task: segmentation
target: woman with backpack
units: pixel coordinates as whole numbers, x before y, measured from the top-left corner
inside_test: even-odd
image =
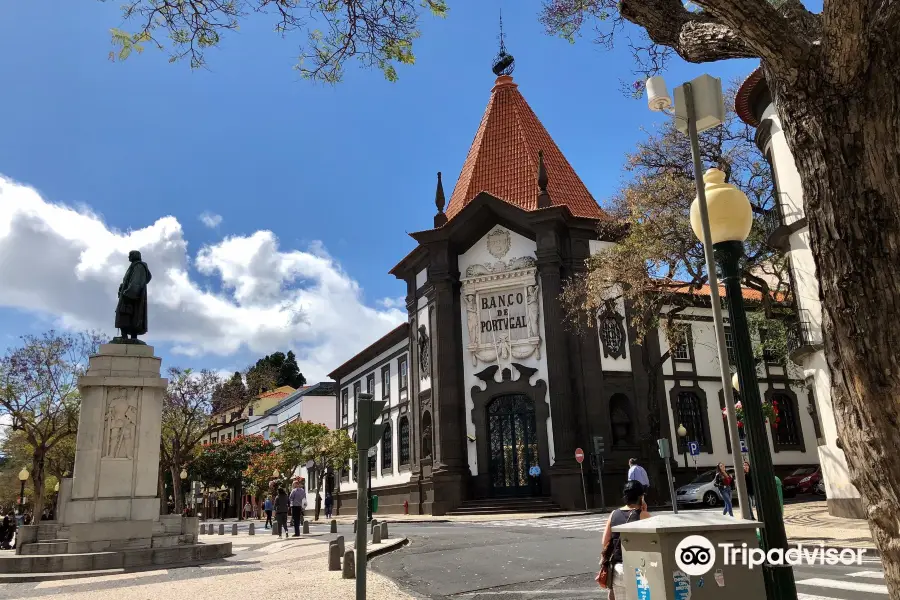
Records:
[[[734,480],[732,476],[728,474],[724,464],[720,462],[717,466],[717,471],[714,482],[714,485],[717,489],[724,503],[723,515],[729,515],[733,517],[732,492],[734,485]]]
[[[608,600],[626,600],[625,591],[625,582],[620,534],[612,531],[613,527],[651,517],[643,495],[643,486],[640,482],[632,480],[627,482],[623,490],[624,506],[612,512],[606,525],[603,540],[603,550],[600,563],[600,571],[597,576],[597,580],[601,587],[608,589]]]

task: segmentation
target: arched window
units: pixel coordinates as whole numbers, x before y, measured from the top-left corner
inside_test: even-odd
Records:
[[[381,441],[382,469],[382,473],[390,473],[392,470],[392,458],[393,454],[392,443],[392,423],[388,422],[388,426],[385,430]]]
[[[675,414],[676,420],[673,426],[677,429],[678,425],[683,425],[687,431],[685,438],[678,439],[679,452],[683,452],[683,446],[689,441],[697,441],[700,448],[711,449],[704,421],[705,404],[701,399],[699,395],[691,391],[679,391],[677,398]]]
[[[410,462],[410,430],[408,417],[404,416],[399,419],[399,461],[400,465],[408,465]]]
[[[771,395],[770,400],[778,412],[778,423],[771,423],[775,451],[796,449],[803,450],[803,436],[796,401],[792,396],[782,393],[775,393]]]

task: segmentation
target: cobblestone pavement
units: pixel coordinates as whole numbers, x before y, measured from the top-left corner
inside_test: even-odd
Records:
[[[156,569],[91,577],[24,583],[0,584],[0,599],[7,600],[61,596],[69,600],[196,600],[201,597],[244,597],[248,595],[269,600],[296,599],[301,592],[304,597],[349,600],[355,598],[355,580],[343,580],[340,572],[327,572],[327,544],[335,535],[279,539],[275,536],[263,535],[250,536],[245,534],[222,536],[233,544],[234,557],[201,566]],[[388,579],[370,570],[367,576],[367,599],[372,600],[405,600],[410,598]],[[352,549],[352,529],[345,528],[339,533],[344,535],[347,549]]]
[[[788,538],[794,542],[815,545],[821,544],[852,548],[870,548],[874,550],[875,546],[866,520],[852,519],[830,516],[827,511],[827,505],[824,499],[802,503],[785,504],[784,520]]]

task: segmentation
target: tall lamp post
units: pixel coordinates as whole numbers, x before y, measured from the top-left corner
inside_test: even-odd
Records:
[[[709,169],[704,177],[709,214],[710,238],[726,289],[729,316],[734,338],[738,378],[744,416],[744,428],[749,440],[751,471],[759,516],[765,527],[760,531],[763,550],[776,548],[787,549],[787,539],[776,489],[772,463],[756,372],[756,368],[742,292],[740,262],[744,254],[743,244],[752,227],[752,210],[747,196],[730,184],[725,183],[725,174],[717,169]],[[793,572],[789,566],[777,567],[765,565],[768,598],[779,600],[797,600],[797,595]],[[697,200],[691,207],[691,225],[698,238],[702,230]]]
[[[180,495],[182,499],[182,513],[188,504],[184,500],[184,483],[188,476],[186,469],[184,466],[179,475],[181,482],[181,491]]]
[[[23,467],[21,471],[19,472],[18,477],[21,483],[20,490],[19,514],[24,516],[24,496],[25,484],[29,477],[29,473],[26,468]]]
[[[677,129],[690,137],[697,201],[700,232],[696,234],[703,243],[715,329],[723,393],[734,465],[741,465],[740,441],[732,392],[730,383],[731,377],[713,248],[711,243],[710,224],[704,187],[698,133],[722,124],[726,118],[720,79],[703,75],[675,89],[674,114],[671,110],[673,103],[668,94],[664,78],[657,76],[647,80],[648,105],[651,110],[665,112],[675,117]],[[752,519],[746,485],[743,478],[735,478],[740,510],[743,519]]]
[[[677,430],[677,434],[679,437],[683,455],[685,469],[688,469],[687,448],[686,439],[687,431],[683,424],[679,424]]]

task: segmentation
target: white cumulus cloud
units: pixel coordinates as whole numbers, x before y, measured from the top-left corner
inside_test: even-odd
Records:
[[[221,223],[224,218],[220,215],[208,212],[203,212],[199,218],[204,225],[209,228],[214,229],[218,227]]]
[[[64,327],[97,329],[112,334],[116,291],[127,266],[127,253],[138,249],[151,270],[148,343],[171,343],[172,352],[192,357],[221,357],[222,365],[234,362],[225,358],[246,349],[258,355],[294,348],[308,381],[323,380],[331,370],[407,318],[396,301],[377,301],[377,308],[365,305],[360,287],[318,243],[305,250],[281,249],[274,233],[260,230],[248,236],[231,236],[201,248],[192,262],[182,228],[175,216],[165,216],[140,229],[124,232],[112,229],[88,209],[49,203],[33,188],[0,176],[0,305],[57,317]],[[215,290],[193,278],[189,266],[219,285]],[[191,363],[189,358],[170,357],[167,363]]]

